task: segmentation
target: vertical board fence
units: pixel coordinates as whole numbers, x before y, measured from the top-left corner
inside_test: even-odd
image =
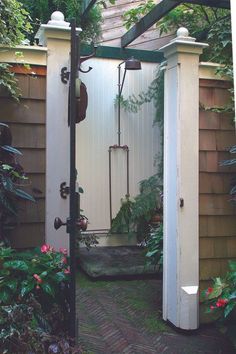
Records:
[[[46,96],[46,66],[31,66],[31,70],[34,74],[28,74],[24,67],[18,65],[13,67],[21,92],[21,98],[19,103],[10,98],[8,94],[2,89],[0,93],[0,100],[1,110],[0,121],[9,125],[12,133],[13,139],[12,145],[20,150],[23,155],[18,159],[29,179],[28,185],[25,190],[36,198],[36,202],[22,201],[19,202],[19,208],[18,223],[16,227],[10,231],[9,236],[12,246],[17,248],[34,247],[40,245],[44,242],[45,232],[45,152],[46,148],[45,141],[45,122],[46,114],[45,110]]]
[[[201,289],[205,288],[213,277],[222,275],[226,272],[229,259],[236,259],[236,209],[230,200],[229,192],[231,188],[232,178],[236,176],[236,167],[219,166],[221,161],[232,158],[228,150],[231,146],[236,144],[235,129],[232,114],[214,112],[205,108],[218,107],[224,107],[229,101],[229,92],[230,84],[226,81],[218,80],[200,79],[200,107],[199,144],[199,194],[199,225],[200,247],[200,285]]]

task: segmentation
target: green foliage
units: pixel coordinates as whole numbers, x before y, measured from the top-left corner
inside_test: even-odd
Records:
[[[135,232],[137,231],[140,236],[144,237],[149,230],[148,224],[153,215],[158,211],[162,213],[162,199],[161,188],[159,184],[159,180],[157,175],[153,175],[147,179],[140,181],[140,193],[134,198],[130,198],[122,199],[122,203],[121,207],[116,216],[112,221],[111,231],[112,233]]]
[[[202,292],[201,296],[201,300],[207,307],[207,312],[213,315],[216,315],[219,323],[223,329],[231,338],[236,346],[235,335],[231,336],[231,329],[236,327],[235,318],[233,315],[233,311],[236,305],[236,261],[229,261],[229,270],[226,275],[222,278],[218,277],[213,280],[213,284]]]
[[[101,24],[102,20],[101,13],[101,6],[99,5],[94,6],[90,11],[86,19],[81,23],[81,14],[82,10],[83,2],[82,0],[74,1],[76,0],[42,0],[38,1],[24,0],[20,0],[30,14],[33,24],[33,28],[34,30],[30,37],[30,41],[34,43],[34,36],[38,29],[41,23],[47,23],[52,13],[57,10],[63,12],[66,21],[69,21],[73,18],[75,18],[78,27],[82,27],[83,31],[81,34],[82,41],[87,42],[96,41],[101,33]]]
[[[29,17],[28,13],[20,2],[16,0],[0,0],[0,44],[12,46],[19,44],[25,39],[25,35],[31,31],[31,26],[29,22]]]
[[[150,233],[148,237],[146,242],[147,244],[147,250],[146,255],[147,259],[147,263],[150,264],[157,266],[161,269],[162,269],[163,263],[163,225],[164,224],[160,223],[155,227],[151,228]]]
[[[127,30],[134,24],[138,22],[142,17],[152,10],[155,6],[155,4],[153,0],[145,0],[145,1],[139,4],[136,8],[132,8],[124,13],[123,18],[124,24]]]
[[[61,249],[60,252],[55,252],[51,246],[45,244],[40,249],[36,249],[32,251],[17,252],[11,248],[0,247],[0,352],[8,354],[23,353],[40,353],[44,354],[49,353],[82,353],[79,348],[72,347],[67,335],[69,308],[68,300],[69,294],[69,272],[67,262],[67,253],[66,249]]]
[[[27,303],[17,303],[6,306],[0,306],[0,349],[1,353],[10,354],[24,354],[32,353],[43,354],[50,353],[67,354],[71,353],[82,354],[81,348],[72,346],[63,326],[64,316],[61,308],[54,304],[46,314],[39,303],[34,296],[30,296],[26,302]]]
[[[32,29],[31,25],[29,21],[30,19],[28,13],[24,8],[20,2],[16,0],[0,0],[0,45],[11,46],[11,47],[22,43],[26,35],[30,33]],[[5,63],[0,63],[0,86],[4,87],[10,94],[14,99],[19,100],[20,92],[15,78],[13,73],[11,73],[10,68],[11,66]]]
[[[43,299],[47,298],[47,305],[56,302],[60,299],[60,284],[63,282],[68,282],[68,273],[69,273],[66,254],[59,252],[55,252],[52,247],[45,245],[40,248],[33,251],[17,252],[9,248],[0,247],[0,305],[9,305],[20,300],[25,299],[32,293],[43,305]]]
[[[11,65],[10,65],[6,63],[0,63],[0,86],[5,88],[16,101],[18,101],[19,100],[20,92],[17,82],[17,80],[15,77],[14,73],[13,73],[10,71]]]
[[[112,221],[112,224],[110,232],[115,233],[123,233],[130,232],[132,228],[131,229],[132,223],[132,213],[135,202],[135,200],[127,197],[121,200],[121,206],[116,216]]]

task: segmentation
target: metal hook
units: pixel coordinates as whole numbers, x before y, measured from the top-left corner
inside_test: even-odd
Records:
[[[94,45],[93,48],[93,52],[90,54],[86,56],[80,58],[80,61],[78,66],[78,70],[83,73],[87,73],[91,71],[92,69],[91,65],[87,70],[83,70],[81,67],[81,64],[85,61],[95,56],[96,54],[97,48],[98,47]]]

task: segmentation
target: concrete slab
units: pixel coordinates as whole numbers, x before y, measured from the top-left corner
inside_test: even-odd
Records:
[[[79,263],[81,268],[91,277],[95,278],[108,276],[112,277],[117,276],[125,276],[149,274],[158,274],[158,267],[154,266],[147,265],[146,261],[145,252],[143,248],[136,246],[119,246],[117,247],[95,247],[88,250],[85,248],[81,248],[79,251]]]

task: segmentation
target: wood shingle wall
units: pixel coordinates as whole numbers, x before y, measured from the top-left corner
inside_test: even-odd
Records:
[[[236,167],[221,167],[219,162],[233,157],[227,151],[229,147],[236,144],[235,129],[233,122],[232,115],[224,113],[217,113],[209,111],[200,108],[200,130],[199,134],[200,156],[199,166],[200,172],[199,226],[200,236],[200,282],[201,288],[205,288],[209,280],[213,277],[222,275],[226,272],[229,259],[236,258],[236,209],[230,201],[229,191],[231,187],[232,179],[236,174]],[[200,79],[200,104],[204,107],[225,106],[229,99],[229,84],[225,81]]]
[[[30,76],[25,70],[18,66],[14,67],[21,91],[22,96],[20,102],[18,103],[9,98],[7,94],[2,91],[0,95],[0,104],[1,106],[0,121],[9,124],[13,137],[13,146],[19,149],[23,155],[19,159],[19,163],[23,166],[24,170],[29,178],[30,183],[26,190],[35,197],[37,203],[32,203],[28,201],[20,201],[19,219],[19,225],[10,232],[10,239],[13,246],[18,248],[32,247],[40,245],[44,242],[45,232],[44,228],[45,226],[45,151],[46,147],[45,140],[46,96],[46,68],[42,66],[30,67],[35,74]]]

